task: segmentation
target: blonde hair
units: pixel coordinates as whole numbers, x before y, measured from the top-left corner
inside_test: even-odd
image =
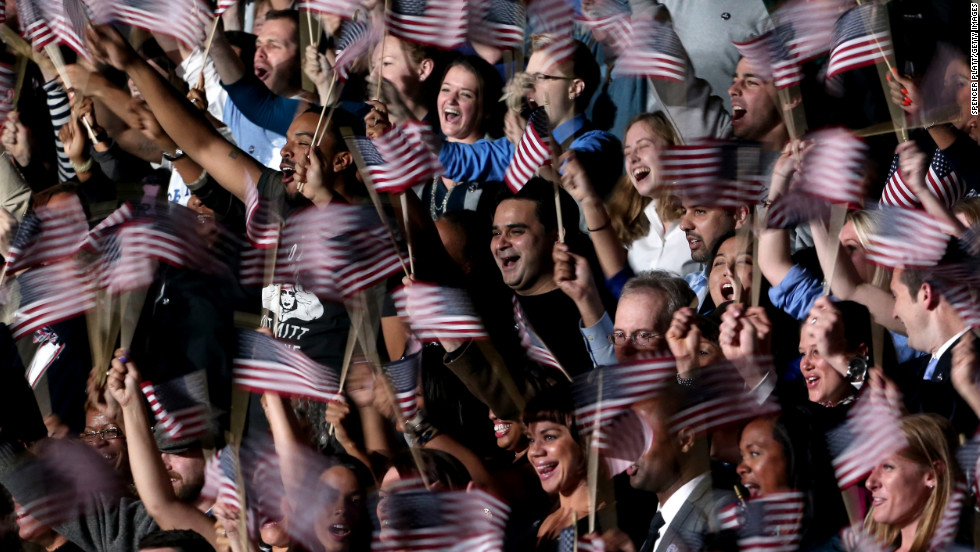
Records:
[[[856,210],[847,212],[846,220],[852,223],[859,242],[863,248],[867,249],[871,236],[877,232],[878,219],[876,214],[872,211],[866,210]],[[891,271],[879,265],[875,265],[871,278],[870,284],[877,288],[886,290],[889,289],[891,278]]]
[[[627,174],[622,176],[616,184],[610,196],[607,207],[614,231],[625,246],[650,233],[650,221],[643,212],[652,200],[657,202],[656,211],[661,220],[666,224],[678,219],[680,215],[676,200],[668,194],[656,191],[653,198],[641,196]],[[677,132],[661,112],[655,113],[642,113],[632,118],[626,126],[626,132],[635,124],[642,122],[649,126],[651,130],[669,146],[679,145],[680,141]]]
[[[952,206],[951,211],[954,216],[962,214],[966,218],[969,223],[967,226],[975,225],[980,219],[980,197],[972,197],[970,198],[965,198],[958,201]]]
[[[901,421],[902,430],[908,442],[908,446],[899,455],[934,472],[936,477],[936,484],[922,510],[910,552],[926,552],[957,482],[961,477],[953,453],[953,446],[951,442],[952,426],[948,420],[936,414],[927,413],[904,416]],[[900,527],[875,522],[873,518],[875,509],[872,505],[864,521],[864,529],[878,541],[887,545],[897,545],[900,538]]]

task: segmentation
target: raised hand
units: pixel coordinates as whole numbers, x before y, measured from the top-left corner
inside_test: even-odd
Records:
[[[128,407],[132,402],[141,400],[142,395],[139,387],[140,381],[140,375],[134,363],[130,360],[122,349],[117,349],[114,355],[106,384],[107,396],[111,396],[122,408]]]
[[[32,136],[30,130],[19,121],[19,113],[13,112],[8,115],[3,127],[2,134],[0,134],[0,140],[8,154],[12,156],[19,166],[24,167],[29,166],[31,159],[32,143]]]
[[[972,333],[967,333],[959,341],[953,349],[951,376],[952,382],[955,389],[977,415],[980,416],[980,364],[978,364],[977,347],[976,339]]]
[[[919,115],[922,107],[921,99],[915,84],[910,78],[898,75],[897,68],[892,71],[886,77],[888,84],[891,101],[899,106],[908,114],[914,116]]]
[[[701,333],[695,322],[697,315],[691,307],[684,307],[675,312],[669,328],[665,335],[665,339],[671,352],[677,361],[677,369],[682,378],[690,378],[692,373],[699,368],[699,360]]]
[[[365,102],[373,108],[364,118],[365,126],[365,133],[367,137],[373,140],[384,134],[392,125],[389,119],[388,110],[386,104],[375,100]]]
[[[580,204],[592,201],[602,201],[598,197],[590,180],[584,168],[581,163],[577,158],[573,150],[569,150],[562,155],[560,159],[562,172],[561,179],[561,186]]]
[[[86,30],[86,35],[89,51],[96,58],[111,65],[117,69],[125,71],[131,64],[140,58],[123,36],[117,30],[107,25],[89,25]]]
[[[842,374],[846,375],[848,362],[844,332],[844,324],[841,313],[827,297],[820,297],[815,301],[802,330],[816,346],[818,354]]]

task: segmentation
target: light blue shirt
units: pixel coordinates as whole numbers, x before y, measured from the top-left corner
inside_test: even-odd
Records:
[[[260,127],[247,118],[235,105],[232,101],[226,101],[223,121],[230,129],[238,147],[246,152],[263,165],[277,171],[281,162],[281,148],[285,145],[287,140],[285,136],[276,132]]]
[[[694,291],[698,298],[698,309],[700,309],[709,292],[707,270],[703,265],[699,271],[690,273],[684,276],[684,280],[689,284],[690,288]]]
[[[593,325],[587,328],[583,327],[582,321],[580,319],[579,328],[593,363],[593,367],[605,366],[609,366],[617,364],[614,345],[609,342],[608,337],[613,331],[614,327],[613,323],[608,313],[604,312],[603,317]]]

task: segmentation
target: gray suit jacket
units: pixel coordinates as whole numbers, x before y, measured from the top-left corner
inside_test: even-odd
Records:
[[[671,521],[663,530],[663,536],[654,552],[693,552],[700,549],[704,535],[714,523],[716,500],[712,491],[712,480],[710,476],[705,478],[697,485]]]

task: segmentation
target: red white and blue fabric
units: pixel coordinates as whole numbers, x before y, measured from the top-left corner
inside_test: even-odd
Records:
[[[19,339],[45,327],[83,314],[96,306],[95,298],[73,260],[63,260],[57,262],[32,268],[18,277],[21,298],[19,307],[10,324],[11,333],[15,339]]]
[[[953,170],[941,149],[937,148],[932,158],[926,178],[926,185],[933,194],[948,207],[965,197],[968,189],[965,183]],[[905,182],[898,165],[898,155],[894,155],[887,180],[881,196],[881,204],[891,206],[917,209],[921,208],[921,201]]]
[[[965,483],[957,481],[954,486],[953,492],[947,501],[945,508],[934,533],[930,540],[928,550],[933,551],[947,550],[953,544],[959,529],[961,513],[969,491]]]
[[[86,47],[84,35],[89,18],[85,4],[79,0],[38,0],[38,5],[44,18],[48,23],[51,30],[57,37],[60,43],[64,44],[89,61],[94,61]]]
[[[612,0],[596,0],[589,8],[583,7],[583,16],[578,21],[592,31],[593,35],[602,37],[601,43],[616,57],[620,56],[630,47],[632,29],[631,14],[626,4]]]
[[[444,168],[428,145],[434,141],[434,133],[429,125],[418,122],[407,122],[393,128],[372,141],[383,162],[377,165],[369,165],[368,170],[373,185],[378,192],[395,193],[402,193],[417,184],[431,182],[433,178],[443,174]]]
[[[392,293],[394,304],[399,316],[405,320],[419,339],[425,342],[437,342],[441,339],[487,339],[488,335],[465,290],[456,288],[450,288],[419,281],[407,286],[401,286]]]
[[[16,87],[16,77],[14,68],[12,65],[0,62],[0,126],[4,123],[9,115],[15,108],[13,104],[13,100],[16,94],[15,85]]]
[[[387,26],[389,34],[404,40],[448,50],[457,48],[465,44],[467,36],[467,9],[465,0],[395,0],[391,5],[391,9],[387,15]]]
[[[261,198],[256,187],[252,185],[245,185],[246,233],[250,242],[257,248],[264,249],[275,247],[278,243],[281,224],[279,213],[273,213],[270,204]]]
[[[525,42],[525,28],[527,20],[527,14],[523,3],[519,0],[478,0],[470,3],[470,18],[469,30],[471,42],[486,44],[504,50],[522,49]]]
[[[798,491],[784,491],[764,495],[749,500],[743,505],[738,503],[730,505],[719,512],[720,527],[724,530],[737,530],[739,549],[743,551],[764,552],[795,552],[798,548],[802,535],[800,528],[804,507],[805,494]]]
[[[267,391],[287,396],[302,397],[321,402],[345,400],[340,393],[338,377],[332,369],[315,362],[301,352],[286,345],[267,335],[255,331],[243,330],[238,333],[238,351],[233,363],[233,384],[260,394]]]
[[[530,326],[527,321],[522,308],[516,296],[512,298],[514,318],[520,342],[529,358],[543,366],[552,368],[561,372],[566,378],[571,379],[566,371],[561,366],[557,359],[551,352]]]
[[[833,440],[845,443],[844,449],[834,452],[833,465],[840,489],[846,489],[858,483],[867,476],[878,463],[906,447],[907,443],[899,421],[900,415],[897,408],[891,404],[883,388],[874,386],[860,396],[849,412],[847,420],[840,432]]]
[[[551,163],[552,157],[550,131],[550,124],[545,108],[541,106],[533,110],[529,116],[527,125],[519,143],[515,149],[513,157],[505,172],[505,183],[515,193],[519,191],[535,173],[540,168]]]
[[[237,474],[239,470],[239,458],[232,446],[226,446],[215,453],[207,462],[205,469],[205,481],[201,493],[203,497],[232,508],[240,512],[243,507],[237,482]]]
[[[202,44],[208,34],[210,27],[213,23],[214,15],[208,3],[202,0],[171,0],[167,3],[156,0],[88,0],[92,13],[92,22],[96,24],[120,23],[171,36],[186,45],[193,46]]]
[[[770,31],[752,40],[733,43],[739,52],[761,79],[772,82],[778,88],[787,88],[801,82],[803,78],[801,67],[797,61],[793,59],[785,44],[780,40],[780,36],[777,31]]]
[[[840,16],[842,4],[840,0],[792,0],[782,5],[773,15],[776,25],[776,34],[788,52],[791,59],[799,63],[824,55],[830,50],[835,26]]]
[[[683,145],[666,147],[661,156],[661,177],[664,182],[664,188],[672,194],[683,197],[692,204],[730,208],[759,203],[763,194],[759,148],[755,145],[706,140]]]
[[[352,18],[356,10],[362,6],[359,2],[348,0],[303,0],[297,3],[297,9],[301,10],[333,15],[347,19]]]
[[[674,428],[688,428],[699,434],[708,434],[724,428],[739,425],[761,416],[777,414],[780,410],[777,404],[769,402],[759,404],[747,391],[744,379],[732,364],[725,362],[703,368],[698,388],[703,392],[697,402],[678,412],[669,421]],[[766,362],[771,365],[771,358]]]
[[[949,225],[939,221],[926,212],[893,207],[883,207],[877,211],[876,215],[878,219],[875,232],[870,236],[866,249],[866,257],[868,261],[892,269],[900,267],[911,268],[927,268],[935,266],[945,254],[950,237],[954,229]]]
[[[72,196],[66,200],[55,205],[38,207],[34,215],[25,215],[11,244],[6,257],[8,274],[13,274],[24,269],[70,257],[78,251],[88,233],[87,220],[78,197]]]
[[[57,37],[54,33],[48,21],[45,20],[36,0],[17,0],[17,14],[22,36],[28,41],[35,50],[41,50],[46,46],[57,42]]]
[[[574,11],[570,3],[563,0],[534,0],[528,4],[527,15],[530,29],[536,35],[542,35],[535,46],[534,54],[540,58],[540,66],[544,71],[553,73],[558,71],[558,67],[573,58],[576,46],[572,38],[574,26]]]
[[[198,439],[208,434],[211,428],[212,417],[210,408],[206,400],[206,376],[203,370],[198,371],[158,384],[146,380],[140,384],[157,422],[162,428],[165,435],[173,440]]]
[[[893,55],[893,48],[887,20],[888,8],[872,3],[857,6],[846,12],[838,20],[834,29],[831,50],[827,68],[827,78],[832,78],[845,72],[875,64],[888,58]]]
[[[404,420],[411,420],[418,414],[417,395],[421,365],[421,351],[407,355],[402,359],[382,365],[382,371],[390,379],[399,411]]]
[[[367,21],[359,21],[349,20],[342,23],[339,36],[337,40],[336,56],[334,67],[340,81],[345,82],[349,77],[351,71],[356,63],[370,52],[373,43],[372,34],[372,28]]]
[[[682,82],[686,79],[689,62],[687,54],[672,25],[652,19],[633,19],[629,47],[618,59],[613,70],[613,76],[631,76]]]

